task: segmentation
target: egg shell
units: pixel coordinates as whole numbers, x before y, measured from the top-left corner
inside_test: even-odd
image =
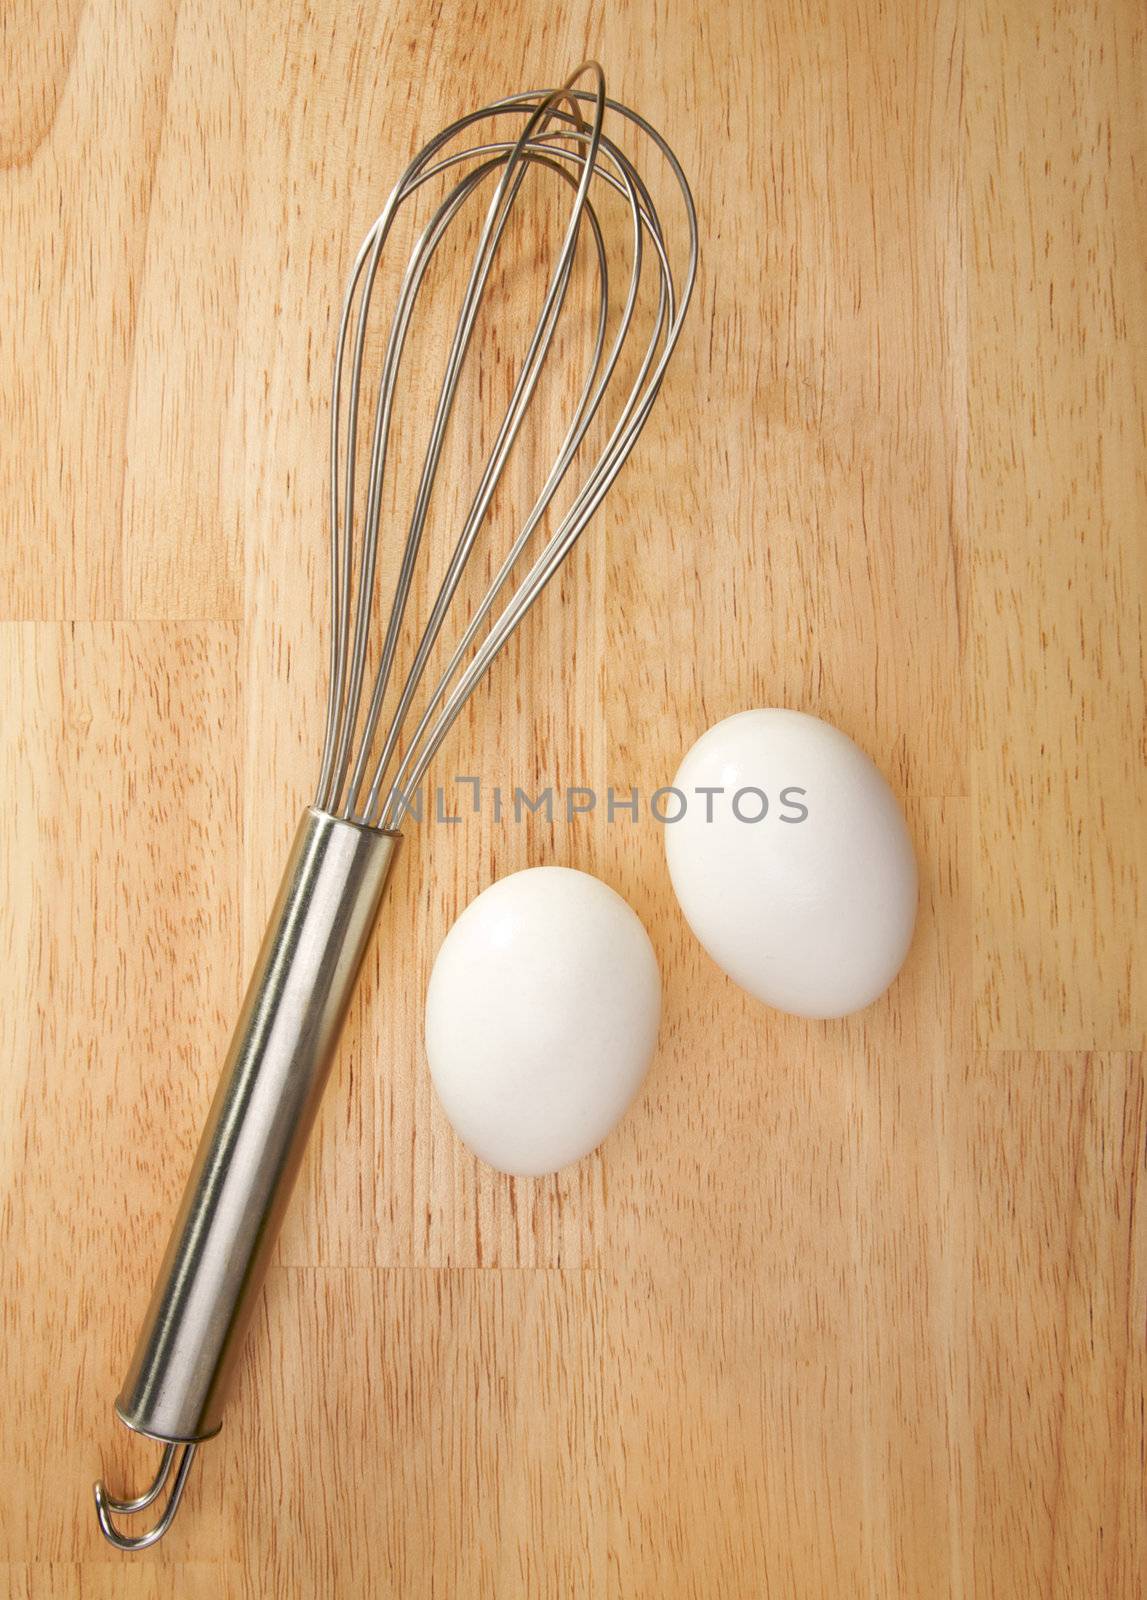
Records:
[[[917,868],[903,812],[885,779],[867,755],[840,730],[812,715],[771,707],[739,713],[711,727],[688,751],[673,782],[688,802],[681,820],[665,824],[665,841],[670,877],[688,923],[715,962],[750,994],[783,1011],[811,1018],[836,1018],[866,1007],[888,987],[901,967],[911,943],[918,895]],[[734,799],[743,790],[764,792],[769,807],[760,821],[737,820]],[[742,795],[738,807],[743,817],[755,817],[763,805],[753,791]],[[707,787],[724,791],[708,800],[697,792]]]
[[[433,967],[426,1000],[426,1052],[435,1089],[453,1128],[476,1155],[500,1171],[521,1175],[548,1174],[589,1153],[612,1131],[638,1092],[654,1050],[660,1014],[660,976],[651,943],[638,917],[621,897],[597,878],[569,868],[539,867],[512,874],[492,884],[467,907],[446,935]]]

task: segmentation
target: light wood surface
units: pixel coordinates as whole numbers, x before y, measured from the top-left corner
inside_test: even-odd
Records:
[[[1144,668],[1147,61],[1142,7],[1128,3],[565,4],[16,0],[4,10],[0,154],[0,592],[4,709],[0,724],[0,1271],[3,1277],[0,1546],[8,1592],[21,1600],[168,1597],[636,1597],[1139,1596],[1145,1587],[1144,865]],[[683,927],[652,822],[425,825],[408,843],[221,1437],[205,1451],[175,1529],[154,1553],[120,1558],[98,1537],[89,1490],[99,1470],[138,1481],[152,1461],[111,1412],[294,822],[314,783],[324,662],[326,406],[332,319],[350,254],[407,154],[452,116],[499,93],[549,82],[585,54],[670,137],[695,182],[705,245],[699,294],[654,423],[576,557],[459,730],[444,766],[488,780],[658,786],[709,722],[756,703],[801,706],[842,726],[880,762],[905,802],[922,869],[920,931],[901,979],[863,1016],[816,1025],[769,1013],[722,978]],[[508,1181],[475,1163],[436,1107],[420,1047],[428,966],[454,915],[493,876],[547,861],[595,871],[628,896],[652,931],[667,997],[660,1048],[641,1102],[597,1155],[550,1181]]]

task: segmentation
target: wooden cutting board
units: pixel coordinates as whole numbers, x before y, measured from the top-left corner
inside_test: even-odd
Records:
[[[6,8],[0,134],[0,615],[5,715],[0,720],[0,1270],[3,1276],[0,1545],[10,1595],[39,1597],[582,1597],[1136,1596],[1144,1591],[1144,997],[1145,135],[1144,14],[1136,4],[693,3],[529,4],[15,0]],[[488,810],[412,830],[221,1437],[205,1451],[176,1526],[152,1554],[122,1559],[98,1537],[89,1484],[146,1479],[153,1455],[112,1420],[115,1398],[295,820],[314,786],[324,665],[326,406],[333,317],[352,252],[408,154],[452,116],[503,93],[550,83],[586,54],[674,143],[694,183],[703,226],[703,277],[655,418],[602,515],[443,755],[442,780],[655,789],[710,722],[753,704],[793,705],[831,719],[873,755],[904,800],[922,868],[920,931],[900,981],[866,1014],[830,1025],[789,1020],[747,999],[705,959],[677,912],[650,817],[494,820]],[[512,1182],[481,1167],[457,1142],[430,1092],[419,1023],[429,963],[456,913],[497,874],[549,861],[595,871],[627,896],[650,928],[666,980],[663,1037],[643,1098],[601,1152],[554,1180]]]

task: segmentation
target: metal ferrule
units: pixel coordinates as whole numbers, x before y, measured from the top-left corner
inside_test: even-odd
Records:
[[[127,1426],[160,1441],[201,1441],[218,1432],[229,1381],[271,1254],[329,1071],[353,989],[378,912],[399,837],[309,809],[302,818],[134,1355],[116,1409]]]

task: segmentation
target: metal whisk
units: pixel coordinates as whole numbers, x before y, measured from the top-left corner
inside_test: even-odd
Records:
[[[331,642],[326,732],[316,795],[299,828],[117,1409],[124,1424],[165,1446],[153,1483],[136,1499],[115,1498],[98,1482],[94,1495],[102,1531],[121,1550],[140,1550],[160,1540],[174,1518],[197,1446],[218,1432],[229,1378],[267,1266],[400,839],[395,830],[436,752],[492,661],[562,563],[622,467],[655,401],[693,289],[698,255],[697,220],[687,181],[672,150],[642,116],[607,98],[601,68],[589,62],[558,89],[510,96],[456,121],[428,143],[407,168],[358,252],[345,298],[335,359],[331,423]],[[569,209],[541,307],[507,405],[405,675],[395,673],[413,584],[456,396],[503,237],[529,176],[553,181]],[[397,388],[415,309],[436,253],[468,203],[490,194],[437,396],[381,645],[374,616],[378,545]],[[596,306],[592,347],[558,450],[498,569],[469,615],[444,668],[427,687],[428,667],[537,389],[579,263],[588,257]],[[393,303],[371,415],[365,405],[368,332],[381,261],[398,214],[437,179],[447,187],[419,234]],[[683,207],[676,223],[680,266],[647,183],[613,133],[650,141],[665,161]],[[622,214],[628,271],[611,273],[604,198]],[[112,1520],[151,1508],[171,1485],[161,1512],[146,1533],[128,1537]],[[365,483],[358,483],[359,437],[370,433]]]

